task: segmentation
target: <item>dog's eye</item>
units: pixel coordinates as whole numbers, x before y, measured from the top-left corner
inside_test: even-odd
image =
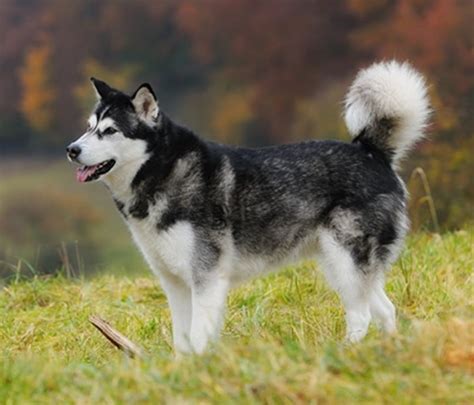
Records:
[[[116,129],[112,127],[109,127],[105,129],[102,133],[104,135],[111,135],[117,132],[117,130]]]

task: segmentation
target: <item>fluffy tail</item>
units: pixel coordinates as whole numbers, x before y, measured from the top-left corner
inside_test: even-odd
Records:
[[[397,167],[399,162],[413,145],[424,136],[423,131],[427,124],[430,112],[425,79],[406,62],[401,64],[395,61],[376,63],[367,68],[360,71],[350,88],[345,100],[345,121],[352,137],[377,148],[389,159],[393,166]]]

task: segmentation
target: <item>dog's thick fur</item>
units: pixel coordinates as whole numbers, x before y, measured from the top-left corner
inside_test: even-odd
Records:
[[[201,353],[219,334],[229,289],[239,283],[302,257],[316,257],[329,283],[339,294],[345,308],[348,340],[357,341],[365,336],[371,318],[389,333],[395,330],[395,308],[384,291],[384,275],[399,254],[408,228],[405,185],[395,171],[402,157],[422,135],[429,115],[425,80],[406,63],[389,62],[375,64],[359,73],[348,93],[345,103],[345,120],[353,139],[352,143],[317,141],[255,149],[226,146],[203,140],[191,131],[175,124],[159,108],[153,91],[148,84],[142,85],[131,97],[93,78],[99,101],[89,121],[89,130],[68,148],[69,158],[85,166],[78,170],[79,181],[102,180],[107,186],[134,239],[153,271],[158,277],[167,296],[172,315],[174,343],[177,351]]]

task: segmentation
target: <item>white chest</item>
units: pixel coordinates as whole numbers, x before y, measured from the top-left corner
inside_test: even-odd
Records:
[[[140,220],[131,218],[127,222],[135,242],[141,251],[152,270],[158,277],[161,272],[169,272],[178,276],[189,285],[191,285],[192,277],[192,263],[195,252],[195,233],[191,224],[185,221],[179,221],[170,227],[163,231],[158,230],[156,226],[156,222],[147,218]]]

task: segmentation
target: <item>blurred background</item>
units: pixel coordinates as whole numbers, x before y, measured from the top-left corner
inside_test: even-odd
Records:
[[[358,69],[380,59],[408,60],[428,78],[434,114],[427,139],[410,156],[402,172],[412,194],[411,213],[415,229],[434,231],[442,231],[461,228],[472,221],[474,128],[473,124],[474,76],[473,34],[474,6],[472,0],[300,0],[198,0],[151,1],[147,0],[0,0],[0,278],[19,274],[52,273],[61,268],[71,274],[92,274],[103,270],[138,275],[146,269],[105,189],[100,184],[82,185],[75,182],[74,168],[66,162],[64,150],[66,145],[85,131],[85,119],[96,101],[88,78],[93,75],[124,91],[133,92],[138,84],[147,80],[154,86],[162,109],[176,121],[193,129],[206,138],[233,144],[256,146],[310,139],[349,139],[341,114],[343,95]],[[426,186],[412,170],[422,167],[430,185],[437,216],[429,209]]]

